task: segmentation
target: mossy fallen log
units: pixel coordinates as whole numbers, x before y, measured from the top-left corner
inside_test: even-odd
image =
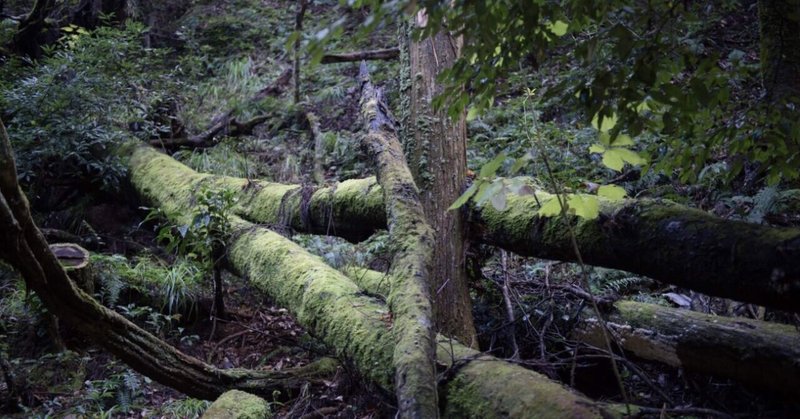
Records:
[[[588,264],[629,271],[661,281],[708,294],[795,312],[800,311],[800,228],[777,228],[718,218],[705,212],[666,201],[629,199],[617,202],[602,202],[600,217],[593,220],[571,220],[583,260]],[[559,217],[541,217],[537,215],[538,204],[535,197],[509,195],[505,210],[499,211],[488,205],[472,213],[472,231],[480,241],[498,246],[525,256],[571,261],[576,257],[564,220]]]
[[[397,136],[396,122],[388,112],[380,90],[371,83],[366,63],[362,62],[359,73],[361,114],[366,134],[362,137],[361,146],[374,161],[378,181],[384,193],[390,239],[393,244],[394,254],[389,272],[391,286],[387,301],[393,317],[395,388],[398,401],[398,418],[438,418],[438,404],[435,359],[435,339],[433,309],[431,296],[433,285],[431,274],[435,239],[433,230],[428,223],[419,193]]]
[[[790,397],[800,397],[800,332],[793,326],[741,318],[720,317],[692,311],[629,301],[620,301],[614,304],[614,311],[608,320],[609,327],[618,336],[617,340],[624,350],[644,359],[660,362],[675,367],[736,380],[761,391],[766,390]],[[600,326],[596,320],[588,319],[573,332],[578,340],[600,347],[604,345]]]
[[[258,289],[271,296],[278,304],[291,310],[300,324],[332,349],[337,355],[347,359],[367,378],[387,391],[393,391],[393,364],[394,340],[390,330],[391,322],[387,307],[380,299],[366,295],[355,283],[294,243],[276,233],[258,227],[236,217],[231,217],[236,232],[229,244],[230,265]],[[444,367],[452,366],[447,380],[441,384],[440,393],[449,395],[440,400],[446,414],[463,417],[599,417],[617,416],[615,407],[595,402],[535,372],[474,351],[440,336],[438,340],[437,364]],[[214,185],[220,178],[188,172],[177,162],[155,158],[147,147],[136,147],[129,163],[131,179],[137,191],[147,200],[178,217],[186,217],[193,201],[193,193],[206,184]],[[177,169],[179,176],[167,172]]]
[[[629,271],[708,294],[796,312],[800,311],[800,228],[778,228],[721,219],[701,211],[666,201],[639,199],[603,204],[598,219],[575,221],[576,238],[585,262],[592,265]],[[366,238],[377,229],[386,228],[386,219],[381,188],[374,178],[346,181],[334,186],[317,189],[220,176],[200,175],[206,177],[209,186],[229,188],[240,191],[236,214],[256,223],[283,225],[308,233],[336,235],[354,241]],[[470,210],[470,229],[475,240],[500,247],[522,255],[574,262],[575,257],[564,222],[560,217],[541,217],[537,215],[538,205],[534,197],[509,194],[505,210],[499,211],[488,205]],[[165,182],[199,174],[152,148],[137,147],[136,153],[159,161]]]

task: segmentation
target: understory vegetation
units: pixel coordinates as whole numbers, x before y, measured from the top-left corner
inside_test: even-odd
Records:
[[[244,368],[275,372],[308,365],[332,351],[299,324],[290,307],[279,307],[228,262],[230,241],[249,233],[235,227],[244,221],[279,232],[349,277],[375,271],[388,277],[394,256],[402,245],[383,229],[355,243],[338,236],[332,223],[323,235],[294,230],[290,213],[274,224],[244,217],[235,210],[246,203],[242,194],[277,183],[302,186],[282,198],[282,206],[321,187],[376,175],[363,146],[358,62],[321,64],[323,53],[396,48],[405,29],[400,18],[381,17],[379,2],[311,1],[297,32],[298,2],[279,0],[124,1],[128,15],[123,20],[102,13],[97,24],[82,24],[66,12],[49,23],[56,36],[44,45],[41,57],[28,57],[3,48],[0,60],[0,115],[14,149],[20,185],[31,203],[34,219],[50,243],[71,242],[90,250],[91,289],[87,290],[97,301],[189,355],[223,369]],[[650,46],[639,9],[621,7],[607,28],[588,18],[565,28],[565,11],[546,14],[553,29],[545,43],[571,36],[575,43],[512,57],[498,52],[493,64],[456,62],[462,73],[446,73],[442,79],[457,84],[440,101],[443,108],[466,118],[468,181],[459,200],[443,205],[466,214],[473,205],[505,210],[515,194],[535,197],[540,215],[603,219],[602,207],[626,198],[668,200],[730,220],[781,228],[800,227],[800,121],[797,108],[787,110],[795,125],[770,112],[761,78],[757,1],[727,0],[701,3],[675,2],[673,7],[691,9],[690,19],[675,19],[651,30],[669,33]],[[790,417],[800,414],[798,400],[742,382],[638,357],[612,341],[608,347],[580,342],[575,333],[594,315],[593,301],[604,310],[623,299],[717,316],[772,322],[800,328],[799,314],[713,296],[634,273],[584,264],[527,257],[481,242],[474,230],[466,249],[466,267],[477,339],[473,349],[522,365],[604,403],[643,406],[638,417]],[[0,414],[12,417],[200,417],[213,402],[192,398],[143,376],[68,325],[60,324],[12,267],[0,259]],[[266,400],[277,417],[390,417],[398,409],[394,398],[343,358],[338,372],[289,395],[278,392]],[[216,189],[211,182],[192,191],[193,212],[175,214],[143,201],[129,178],[126,153],[133,141],[159,149],[197,172],[246,179],[243,187]],[[399,115],[407,105],[399,59],[365,62],[373,84],[381,88],[390,112]],[[11,45],[19,20],[33,8],[34,1],[0,1],[0,45]],[[366,289],[362,294],[384,304],[389,294]],[[525,32],[512,27],[503,48],[515,48],[513,37]],[[465,54],[481,54],[487,46],[480,43],[465,47]],[[431,25],[447,15],[429,6]],[[657,56],[668,52],[678,57],[669,64]],[[392,313],[380,313],[391,331]],[[299,55],[299,76],[293,73],[295,55]],[[85,2],[65,1],[64,10]],[[449,162],[425,161],[419,165],[445,165]],[[221,120],[223,127],[206,136]]]

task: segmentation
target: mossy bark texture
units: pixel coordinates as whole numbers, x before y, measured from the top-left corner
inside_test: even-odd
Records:
[[[434,331],[431,297],[431,268],[434,240],[434,232],[427,223],[417,187],[410,172],[397,136],[396,123],[389,113],[379,89],[370,82],[366,64],[362,63],[359,78],[361,85],[361,114],[365,127],[362,146],[375,162],[378,183],[382,186],[390,236],[395,252],[389,273],[391,286],[387,301],[393,317],[395,385],[399,416],[406,418],[432,418],[438,416],[438,405],[436,381]]]
[[[588,264],[629,271],[671,284],[677,285],[708,294],[790,311],[800,311],[800,228],[776,228],[717,218],[702,211],[664,201],[642,199],[602,203],[600,217],[592,220],[571,220],[584,261]],[[537,215],[538,204],[534,197],[509,196],[506,209],[500,212],[488,205],[473,212],[472,230],[482,242],[499,246],[525,256],[571,261],[576,257],[562,217],[541,217]]]
[[[445,87],[436,80],[440,73],[450,68],[460,55],[461,40],[443,31],[425,39],[413,41],[409,30],[402,30],[401,37],[404,47],[401,59],[401,84],[408,102],[401,105],[401,139],[406,150],[407,159],[415,181],[419,188],[427,220],[435,232],[435,240],[431,275],[433,289],[434,317],[439,330],[469,344],[476,342],[476,338],[466,268],[466,225],[463,211],[448,211],[449,206],[461,195],[466,184],[466,144],[467,140],[466,119],[463,111],[457,118],[451,118],[445,109],[434,109],[433,99],[442,93]],[[425,19],[424,12],[419,12],[413,25],[420,26]]]
[[[133,369],[161,383],[179,390],[193,397],[212,399],[230,389],[240,389],[271,397],[274,391],[289,392],[299,389],[311,376],[307,372],[317,373],[317,366],[296,371],[273,372],[230,369],[226,370],[219,369],[184,354],[136,325],[117,313],[101,305],[69,279],[66,272],[52,252],[32,219],[28,202],[18,185],[15,165],[5,129],[0,122],[0,228],[5,238],[0,243],[0,256],[22,274],[27,286],[37,294],[48,309],[61,320],[126,362]]]
[[[741,318],[720,317],[692,311],[629,301],[620,301],[615,304],[607,325],[618,335],[617,341],[627,351],[641,358],[664,363],[679,368],[734,379],[758,389],[767,389],[786,396],[800,397],[800,333],[792,326]],[[576,330],[576,337],[584,342],[603,347],[603,339],[597,320],[589,319]]]
[[[233,268],[282,306],[289,308],[303,326],[325,343],[339,356],[350,360],[365,377],[390,392],[395,387],[393,361],[395,349],[394,329],[387,306],[378,298],[367,295],[350,279],[284,237],[234,217],[234,227],[237,231],[230,243],[229,258]],[[446,416],[482,418],[505,417],[589,417],[594,418],[616,416],[614,408],[593,401],[535,372],[480,353],[444,336],[438,336],[436,366],[451,367],[446,373],[447,379],[440,381],[441,401]],[[134,186],[143,197],[169,212],[186,214],[194,201],[193,192],[209,180],[209,176],[193,172],[171,158],[156,158],[161,154],[146,147],[135,147],[128,165]],[[369,278],[380,284],[379,274],[370,274]]]

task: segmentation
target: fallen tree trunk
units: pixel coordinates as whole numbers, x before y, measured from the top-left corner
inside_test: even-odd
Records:
[[[16,168],[4,126],[0,123],[0,229],[4,234],[4,240],[0,241],[0,257],[21,273],[28,288],[34,291],[51,313],[125,362],[133,369],[157,381],[194,397],[212,399],[231,389],[239,389],[271,397],[275,391],[288,392],[297,391],[311,378],[322,372],[332,372],[330,362],[289,371],[255,371],[236,369],[219,369],[184,354],[117,313],[101,305],[81,289],[69,278],[33,221],[27,200],[17,183]]]
[[[620,301],[614,304],[614,310],[607,323],[610,329],[618,336],[616,340],[624,350],[644,359],[664,363],[677,368],[734,379],[763,391],[767,390],[791,397],[800,396],[800,333],[792,326],[742,318],[719,317],[692,311],[630,301]],[[602,331],[596,319],[588,319],[573,333],[578,340],[600,347],[604,346]]]
[[[361,289],[348,278],[284,237],[234,217],[233,226],[236,231],[229,244],[229,257],[231,266],[260,290],[268,294],[280,305],[290,309],[299,322],[340,356],[350,360],[364,376],[388,391],[392,391],[394,371],[392,364],[394,344],[387,307],[379,299],[365,295]],[[440,336],[438,340],[437,364],[445,368],[450,367],[447,379],[440,383],[441,404],[445,415],[476,417],[598,417],[618,416],[620,411],[615,407],[596,403],[537,373],[469,349],[459,343]],[[140,194],[169,213],[188,215],[194,192],[204,186],[219,187],[231,179],[195,173],[169,157],[154,158],[152,148],[139,146],[132,151],[129,167],[133,184]]]
[[[796,312],[800,311],[800,229],[771,227],[721,219],[700,211],[666,201],[641,199],[604,204],[598,219],[578,221],[575,231],[584,260],[589,264],[628,271],[709,294]],[[305,189],[300,186],[251,181],[229,177],[205,175],[214,185],[240,191],[236,214],[256,223],[282,224],[307,233],[336,235],[352,241],[363,240],[376,230],[387,228],[381,188],[374,178],[346,181],[333,186],[317,189]],[[508,195],[506,210],[500,211],[488,206],[471,209],[471,231],[476,241],[491,244],[527,256],[569,261],[576,259],[561,217],[541,217],[536,214],[538,206],[534,197]],[[167,165],[178,162],[150,148],[138,151]],[[173,171],[163,175],[181,177],[197,173],[179,163]]]
[[[568,220],[573,223],[577,242],[584,260],[588,264],[633,272],[661,281],[708,294],[795,312],[800,311],[800,229],[771,227],[721,219],[701,211],[666,201],[629,199],[624,201],[602,203],[600,216],[593,220]],[[488,205],[472,212],[471,230],[481,242],[498,246],[525,256],[570,261],[576,259],[564,220],[560,217],[541,217],[537,215],[538,204],[536,197],[509,195],[506,210],[499,211]]]
[[[800,332],[793,326],[743,318],[722,317],[686,310],[630,301],[619,301],[613,304],[613,310],[607,321],[608,328],[618,336],[615,340],[624,350],[642,359],[660,362],[674,367],[736,380],[761,391],[767,390],[791,397],[800,396]],[[347,267],[342,271],[358,285],[371,294],[385,296],[389,290],[386,274],[359,267]],[[595,318],[587,318],[573,332],[573,337],[582,342],[601,348],[606,346],[600,323]]]
[[[366,60],[388,60],[397,59],[399,56],[399,48],[386,48],[388,49],[373,50],[344,53],[331,53],[323,55],[321,62],[322,64],[352,62],[360,62]]]
[[[358,78],[361,90],[361,112],[366,132],[361,141],[362,146],[375,162],[378,182],[383,189],[390,237],[395,252],[389,272],[391,286],[388,295],[388,304],[394,319],[393,333],[395,342],[393,359],[395,371],[395,388],[398,401],[398,416],[404,418],[438,418],[435,358],[435,338],[431,288],[433,281],[431,277],[434,237],[433,231],[427,221],[418,190],[408,166],[397,136],[396,122],[388,112],[380,90],[371,83],[366,63],[362,62]]]

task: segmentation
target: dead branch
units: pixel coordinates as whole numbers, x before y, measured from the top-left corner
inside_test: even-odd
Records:
[[[335,53],[325,54],[320,61],[323,64],[353,62],[358,62],[366,60],[391,60],[399,58],[399,48],[388,48],[386,49],[360,51],[341,53]]]

